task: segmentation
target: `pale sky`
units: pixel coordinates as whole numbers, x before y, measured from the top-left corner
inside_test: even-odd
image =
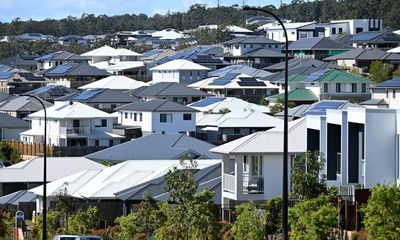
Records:
[[[70,15],[76,17],[80,17],[83,13],[96,14],[94,15],[106,14],[110,16],[115,15],[144,13],[151,17],[156,13],[165,14],[168,10],[172,12],[177,11],[184,12],[188,10],[190,6],[196,3],[207,4],[207,7],[216,7],[218,0],[1,0],[0,7],[0,22],[9,22],[18,17],[23,20],[27,20],[31,19],[38,20],[42,20],[47,18],[58,19],[65,18]],[[245,0],[245,5],[254,6],[263,6],[272,4],[278,6],[281,0],[271,0],[267,1],[257,0]],[[236,4],[242,6],[244,0],[220,0],[220,5],[229,6]],[[290,3],[292,0],[283,0],[282,3]]]

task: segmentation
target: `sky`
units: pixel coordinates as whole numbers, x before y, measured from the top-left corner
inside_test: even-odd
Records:
[[[66,18],[68,16],[79,17],[84,13],[94,14],[96,15],[105,14],[110,16],[115,15],[144,13],[152,17],[155,13],[164,14],[169,11],[174,12],[178,11],[183,12],[187,11],[191,5],[198,3],[207,5],[207,7],[216,7],[218,0],[1,0],[0,7],[0,22],[9,22],[18,17],[22,20],[42,20],[47,18],[58,19]],[[254,6],[263,6],[271,4],[278,6],[281,0],[245,0],[245,5]],[[242,6],[244,0],[219,0],[220,5],[229,6],[236,4]],[[291,0],[283,0],[282,3],[289,3]]]

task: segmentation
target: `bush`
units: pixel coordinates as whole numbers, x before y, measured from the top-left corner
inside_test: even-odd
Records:
[[[290,235],[290,239],[297,240],[301,240],[306,239],[310,240],[331,239],[336,239],[336,230],[338,226],[337,213],[336,208],[332,204],[328,196],[322,195],[317,198],[303,201],[297,204],[292,208],[289,209],[289,220],[291,231]]]
[[[282,201],[281,197],[277,197],[270,199],[265,203],[260,205],[261,209],[265,210],[266,229],[266,233],[269,234],[275,234],[281,231],[281,223],[282,219],[281,208]]]
[[[389,239],[400,239],[400,187],[396,185],[378,185],[372,189],[371,195],[366,206],[361,209],[365,213],[364,220],[364,224],[367,231],[369,239],[376,239],[380,240]]]
[[[61,216],[59,212],[53,211],[48,211],[46,215],[46,220],[47,224],[46,229],[47,233],[47,237],[50,239],[56,235],[60,226],[59,224],[59,220]],[[38,230],[38,234],[39,238],[41,238],[43,233],[43,225],[42,227],[43,221],[43,214],[41,214],[37,219]]]
[[[99,211],[97,207],[91,206],[88,209],[84,210],[80,209],[68,219],[68,227],[69,225],[68,232],[69,234],[78,235],[85,235],[90,234],[90,233],[92,229],[96,229],[98,227],[98,223]]]
[[[16,163],[20,162],[20,153],[18,149],[14,147],[9,143],[7,142],[1,141],[0,144],[0,159],[7,160],[11,161],[12,163]]]
[[[118,217],[115,221],[118,226],[119,226],[120,230],[116,235],[118,237],[122,239],[131,239],[137,232],[137,228],[135,222],[135,214],[132,213],[126,216],[122,216]]]
[[[260,240],[264,239],[265,233],[265,227],[264,225],[265,221],[265,217],[263,212],[257,209],[255,204],[252,202],[241,204],[236,206],[237,219],[232,227],[232,233],[235,239],[249,239],[256,240],[260,239]]]
[[[9,235],[12,229],[14,222],[10,212],[6,211],[7,210],[0,209],[0,236],[1,238],[5,237]]]

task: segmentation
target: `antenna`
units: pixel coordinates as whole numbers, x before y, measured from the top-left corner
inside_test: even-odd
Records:
[[[217,7],[221,6],[220,5],[220,0],[217,0]]]
[[[242,8],[243,7],[245,6],[245,0],[243,0]]]

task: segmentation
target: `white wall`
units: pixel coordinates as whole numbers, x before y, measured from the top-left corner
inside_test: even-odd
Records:
[[[175,82],[179,83],[179,79],[180,79],[179,75],[179,71],[175,70],[165,70],[163,71],[152,71],[152,78],[154,85],[155,83],[164,82]]]
[[[160,132],[164,131],[165,133],[169,133],[188,132],[186,131],[192,132],[196,130],[196,115],[193,111],[193,113],[188,113],[192,115],[192,116],[191,120],[183,120],[183,115],[187,113],[185,113],[179,112],[153,112],[152,115],[152,131],[155,132]],[[160,122],[160,114],[172,114],[172,122],[168,123],[169,122]]]
[[[371,98],[374,99],[382,99],[387,100],[385,101],[389,103],[389,108],[400,108],[400,89],[374,89],[371,91],[372,95]],[[395,92],[393,95],[393,91]]]

